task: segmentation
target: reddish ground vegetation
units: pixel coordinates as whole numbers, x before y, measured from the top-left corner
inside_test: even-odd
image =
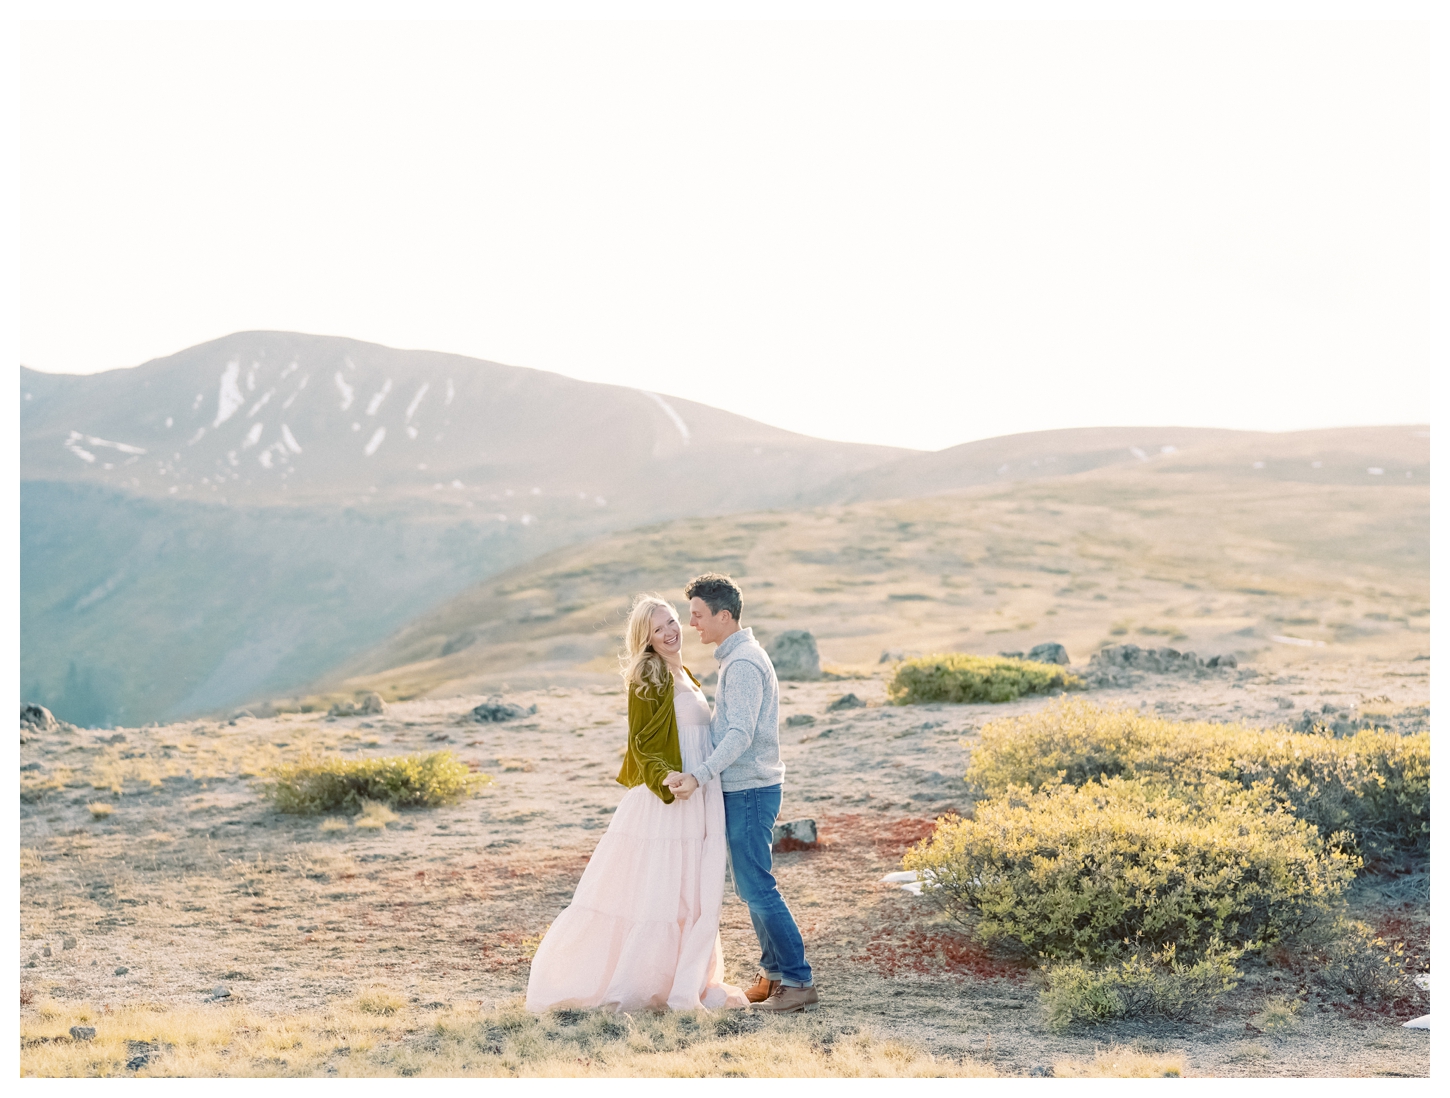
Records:
[[[888,926],[876,931],[861,953],[851,959],[871,966],[881,975],[889,977],[905,973],[936,976],[946,973],[983,979],[1023,980],[1030,967],[1022,962],[993,955],[981,946],[960,934],[946,931]]]

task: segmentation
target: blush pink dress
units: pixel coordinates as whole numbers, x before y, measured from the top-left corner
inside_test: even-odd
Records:
[[[688,800],[666,804],[644,784],[627,790],[581,877],[570,905],[552,922],[532,960],[525,1006],[534,1013],[556,1008],[600,1008],[617,1011],[742,1007],[749,1005],[740,989],[725,983],[719,924],[726,865],[726,840],[723,796],[718,778],[697,790]],[[684,773],[703,762],[711,750],[709,705],[687,676],[675,680],[675,704]]]

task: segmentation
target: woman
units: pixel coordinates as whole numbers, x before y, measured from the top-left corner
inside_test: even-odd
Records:
[[[639,596],[630,611],[622,670],[628,696],[628,742],[618,782],[629,787],[586,867],[570,904],[551,925],[533,958],[525,1006],[534,1013],[563,1007],[619,1010],[743,1007],[748,1004],[740,989],[725,983],[718,926],[723,893],[726,853],[723,795],[717,780],[680,799],[665,784],[666,778],[699,765],[709,754],[710,707],[681,658],[682,630],[673,606],[656,596]]]

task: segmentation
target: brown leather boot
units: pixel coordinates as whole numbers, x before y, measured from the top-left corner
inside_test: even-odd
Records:
[[[790,987],[782,984],[775,987],[766,999],[754,1005],[754,1009],[778,1013],[802,1012],[815,1006],[820,1001],[815,987]]]
[[[770,980],[762,974],[755,985],[746,990],[744,994],[748,1001],[752,1003],[761,1003],[779,986],[779,981]]]

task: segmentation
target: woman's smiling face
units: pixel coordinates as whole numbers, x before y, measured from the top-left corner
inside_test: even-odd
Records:
[[[651,646],[663,656],[672,657],[680,651],[682,640],[682,632],[678,618],[674,611],[661,607],[656,610],[652,618]]]

